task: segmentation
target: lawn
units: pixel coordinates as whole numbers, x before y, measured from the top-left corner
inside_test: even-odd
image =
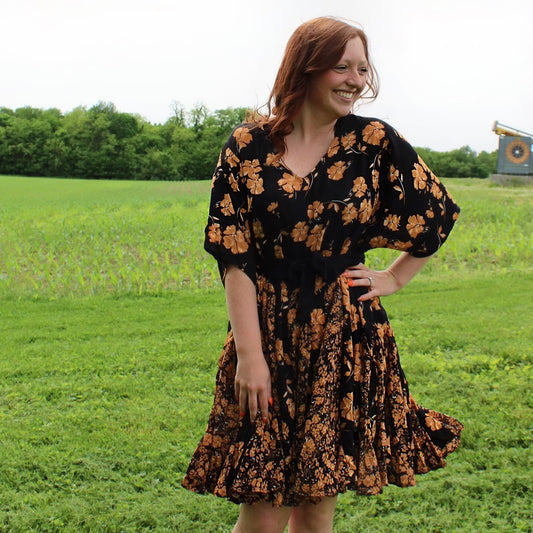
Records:
[[[117,182],[0,177],[0,531],[114,532],[133,531],[229,532],[239,509],[224,500],[188,493],[179,486],[190,456],[205,427],[211,401],[216,364],[226,329],[224,299],[214,262],[200,249],[208,200],[209,182]],[[441,252],[411,284],[398,294],[384,299],[398,342],[411,391],[421,404],[456,416],[466,425],[462,444],[445,469],[420,476],[418,486],[404,490],[389,486],[380,497],[340,496],[334,532],[426,532],[532,531],[533,456],[531,452],[533,332],[533,189],[496,187],[483,180],[445,180],[463,211],[456,228]],[[379,251],[368,258],[374,266],[390,261],[390,251]]]

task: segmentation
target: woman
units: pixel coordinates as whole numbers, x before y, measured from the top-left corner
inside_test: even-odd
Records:
[[[283,532],[288,521],[290,532],[331,532],[337,494],[350,489],[362,494],[378,494],[387,483],[403,486],[415,485],[415,474],[444,466],[444,457],[458,446],[462,426],[457,420],[418,406],[411,397],[400,364],[393,334],[379,298],[402,289],[446,239],[459,212],[458,207],[409,144],[396,131],[382,121],[350,115],[354,103],[365,94],[377,95],[376,75],[369,59],[366,35],[359,29],[333,18],[317,18],[300,26],[290,39],[271,96],[268,116],[237,127],[224,147],[214,177],[205,248],[217,258],[225,286],[230,328],[219,364],[214,404],[205,434],[193,455],[183,486],[198,493],[210,492],[241,504],[239,518],[233,532]],[[381,272],[364,266],[364,252],[375,247],[390,247],[402,252],[389,268]]]

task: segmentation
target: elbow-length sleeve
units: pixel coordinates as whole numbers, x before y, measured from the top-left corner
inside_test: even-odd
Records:
[[[398,132],[389,126],[386,129],[388,134],[381,153],[376,162],[375,176],[379,179],[379,195],[380,201],[379,214],[367,235],[370,248],[387,247],[407,252],[416,257],[428,256],[436,252],[447,238],[459,214],[460,209],[442,184],[426,165],[413,148]]]
[[[212,180],[211,196],[208,220],[205,230],[204,248],[217,260],[222,281],[224,282],[227,267],[231,264],[236,266],[246,274],[256,284],[255,252],[252,240],[250,217],[250,201],[240,177],[240,168],[239,151],[245,142],[251,140],[250,134],[241,127],[234,131],[222,149]]]

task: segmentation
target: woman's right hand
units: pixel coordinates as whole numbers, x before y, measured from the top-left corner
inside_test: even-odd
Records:
[[[263,421],[267,421],[269,404],[271,396],[271,378],[268,365],[262,353],[248,354],[237,357],[237,363],[235,379],[235,397],[239,404],[240,414],[242,419],[248,409],[251,423],[255,421],[259,410],[260,410]]]
[[[257,298],[255,285],[247,275],[234,265],[230,265],[226,272],[225,283],[227,307],[237,355],[237,364],[234,384],[235,388],[235,397],[239,404],[241,419],[248,409],[251,423],[255,422],[259,409],[263,419],[267,420],[269,402],[271,395],[271,379],[268,365],[263,354],[261,333],[257,308]]]

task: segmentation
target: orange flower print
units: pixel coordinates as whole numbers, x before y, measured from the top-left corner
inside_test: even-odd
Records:
[[[339,149],[339,141],[338,137],[335,137],[334,141],[333,141],[328,150],[327,155],[328,157],[332,157],[337,154],[337,153]]]
[[[356,197],[360,198],[364,196],[367,190],[367,185],[364,177],[360,176],[355,179],[354,182],[352,189],[353,192]]]
[[[313,251],[318,251],[321,247],[325,229],[322,225],[317,225],[311,229],[307,238],[306,242],[306,246],[310,248],[312,252]]]
[[[406,251],[412,248],[412,242],[410,241],[403,242],[399,241],[394,241],[393,245],[395,250],[396,249],[402,251]]]
[[[425,419],[425,424],[429,429],[433,431],[437,431],[442,428],[442,423],[438,420],[432,416],[428,414],[426,414]]]
[[[275,352],[277,361],[279,362],[283,361],[283,343],[281,339],[277,338],[275,342]]]
[[[372,238],[369,242],[369,246],[372,248],[384,248],[388,247],[389,243],[388,239],[385,238],[381,236],[380,236]]]
[[[343,225],[346,225],[352,222],[357,218],[358,214],[358,210],[354,205],[350,203],[343,208],[342,215]]]
[[[356,142],[356,137],[354,132],[350,132],[342,137],[341,139],[341,143],[345,150],[346,150],[352,147]]]
[[[289,198],[293,197],[295,192],[297,192],[301,190],[303,182],[303,178],[296,175],[285,172],[282,178],[278,180],[278,184],[285,192],[289,193]]]
[[[429,209],[425,211],[426,218],[434,218],[434,213],[431,209]]]
[[[383,124],[377,121],[373,121],[368,125],[367,125],[363,131],[363,141],[373,145],[379,145],[381,140],[385,136],[385,132]]]
[[[269,166],[278,166],[280,158],[279,154],[276,154],[271,152],[267,154],[266,159],[266,165]]]
[[[246,241],[245,234],[239,229],[237,229],[235,225],[230,225],[224,230],[223,245],[228,249],[234,254],[245,253],[248,249],[248,244]]]
[[[240,173],[241,176],[246,176],[253,179],[257,178],[262,169],[259,163],[259,159],[253,159],[252,161],[248,160],[243,161],[241,166]]]
[[[404,191],[402,187],[400,186],[394,186],[393,189],[397,191],[399,193],[398,198],[400,200],[402,200],[404,197]]]
[[[372,186],[375,191],[377,191],[379,186],[379,173],[378,171],[374,169],[372,172]]]
[[[414,185],[415,189],[422,190],[426,189],[427,181],[427,176],[423,168],[419,163],[415,163],[412,173],[414,180]]]
[[[346,163],[343,161],[338,161],[328,168],[328,178],[334,181],[338,181],[338,180],[342,179],[344,172],[346,169]]]
[[[239,148],[243,148],[249,144],[252,139],[252,136],[247,128],[243,127],[239,127],[234,131],[233,135],[236,141]]]
[[[246,183],[247,188],[250,190],[251,194],[256,195],[260,194],[265,191],[264,190],[263,183],[263,179],[260,177],[257,177],[253,178],[249,178]]]
[[[398,225],[400,221],[400,217],[401,216],[389,214],[385,219],[383,223],[389,230],[395,231],[398,229]]]
[[[392,164],[390,165],[389,174],[389,181],[393,182],[399,179],[399,170]]]
[[[443,193],[441,189],[437,183],[435,182],[433,182],[430,193],[437,199],[441,199],[443,195]]]
[[[306,240],[307,238],[309,228],[307,224],[305,222],[301,221],[296,224],[294,228],[291,232],[291,236],[295,242],[302,242]]]
[[[319,201],[315,201],[310,205],[308,205],[307,213],[309,218],[311,219],[318,218],[322,213],[324,209],[324,205]]]
[[[228,179],[229,184],[232,190],[236,192],[239,191],[239,184],[237,179],[233,174],[229,174]]]
[[[351,392],[344,396],[341,403],[341,413],[342,417],[353,422],[355,418],[355,413],[353,399],[353,393]]]
[[[418,235],[424,231],[424,227],[425,221],[421,215],[417,214],[415,215],[409,216],[408,221],[406,228],[409,234],[412,238],[416,238]]]
[[[264,233],[262,225],[260,221],[258,220],[254,220],[253,223],[253,231],[254,237],[258,240],[263,239],[264,237]]]
[[[275,246],[274,244],[274,254],[276,259],[284,259],[283,249],[280,245],[276,244]]]
[[[278,209],[278,202],[271,202],[267,207],[267,211],[270,213],[275,213]]]
[[[225,154],[226,161],[228,165],[232,168],[236,167],[239,163],[239,159],[237,157],[232,151],[230,148],[227,148]]]
[[[220,209],[223,215],[225,216],[229,216],[235,214],[234,208],[231,199],[230,195],[226,193],[223,198],[219,205],[220,205]]]
[[[343,244],[341,249],[340,254],[343,255],[347,253],[351,245],[351,240],[350,238],[346,238]]]
[[[426,164],[420,156],[418,156],[418,159],[419,163],[427,174],[431,174],[431,172],[427,165]]]
[[[215,222],[211,224],[210,224],[208,228],[208,238],[211,243],[219,244],[220,243],[222,239],[222,235],[221,231],[220,224],[219,224]]]
[[[267,207],[267,211],[271,213],[273,213],[277,212],[278,208],[278,202],[271,202]]]
[[[361,223],[366,223],[370,218],[372,214],[372,204],[366,199],[364,199],[361,203],[359,209],[359,219]]]
[[[326,320],[325,314],[322,309],[318,308],[318,309],[314,308],[311,313],[312,335],[312,348],[316,350],[319,346],[321,338],[323,334],[324,325]]]

